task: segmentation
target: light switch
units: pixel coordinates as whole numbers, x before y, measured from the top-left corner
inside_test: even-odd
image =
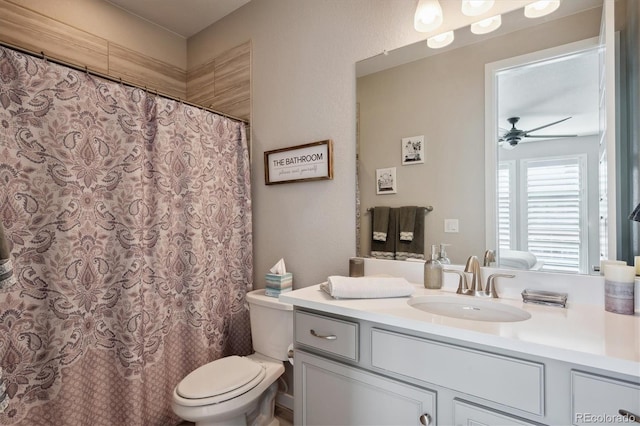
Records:
[[[458,233],[459,231],[459,223],[458,219],[445,219],[444,222],[444,232],[447,233]]]

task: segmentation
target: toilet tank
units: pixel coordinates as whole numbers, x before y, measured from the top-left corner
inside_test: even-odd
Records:
[[[284,361],[288,360],[288,350],[289,346],[293,341],[293,306],[289,304],[278,301],[278,298],[274,297],[265,296],[265,289],[259,289],[247,293],[247,299],[249,306],[251,328],[253,348],[255,352],[272,358]]]

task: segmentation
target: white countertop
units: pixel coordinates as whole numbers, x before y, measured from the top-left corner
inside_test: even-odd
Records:
[[[640,378],[640,314],[624,315],[606,312],[602,306],[585,304],[573,304],[569,301],[567,309],[549,306],[526,304],[520,300],[506,299],[492,299],[497,303],[512,305],[528,311],[531,315],[530,319],[518,322],[484,322],[453,318],[432,314],[410,307],[407,302],[410,298],[364,299],[334,299],[316,285],[281,294],[279,300],[300,307],[403,328],[409,330],[490,346],[498,349],[518,351],[527,354],[550,358]],[[424,289],[422,285],[417,285],[413,297],[429,295],[456,295],[448,291]],[[474,296],[455,296],[465,298]]]

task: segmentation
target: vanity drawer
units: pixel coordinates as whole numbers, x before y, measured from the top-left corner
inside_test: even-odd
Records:
[[[517,419],[511,416],[469,403],[463,401],[455,398],[453,403],[454,409],[454,423],[456,426],[461,425],[489,425],[534,426],[535,424],[522,419]]]
[[[592,424],[633,423],[632,419],[626,420],[619,410],[635,415],[635,421],[640,422],[640,385],[576,371],[571,371],[572,397],[572,424],[577,425]]]
[[[372,329],[371,334],[372,366],[411,378],[445,387],[513,408],[537,415],[544,415],[544,364],[537,363],[470,349],[377,329]]]
[[[358,324],[333,318],[326,317],[305,312],[295,311],[295,326],[294,330],[295,338],[295,342],[354,361],[358,361]]]

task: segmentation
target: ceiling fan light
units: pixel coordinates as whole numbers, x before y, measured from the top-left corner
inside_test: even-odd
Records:
[[[420,32],[428,32],[436,29],[443,23],[443,12],[438,0],[420,0],[417,7],[414,17],[414,28]]]
[[[486,34],[496,30],[501,26],[501,15],[498,15],[491,17],[478,22],[472,24],[470,28],[471,32],[478,35],[482,34]]]
[[[429,48],[436,49],[446,47],[454,41],[454,31],[449,31],[444,33],[431,37],[427,39],[427,44]]]
[[[463,14],[467,16],[478,16],[489,11],[493,6],[495,2],[494,0],[463,0],[461,9]]]
[[[540,0],[525,6],[524,13],[527,18],[536,18],[544,16],[549,14],[557,10],[560,5],[560,0]]]

